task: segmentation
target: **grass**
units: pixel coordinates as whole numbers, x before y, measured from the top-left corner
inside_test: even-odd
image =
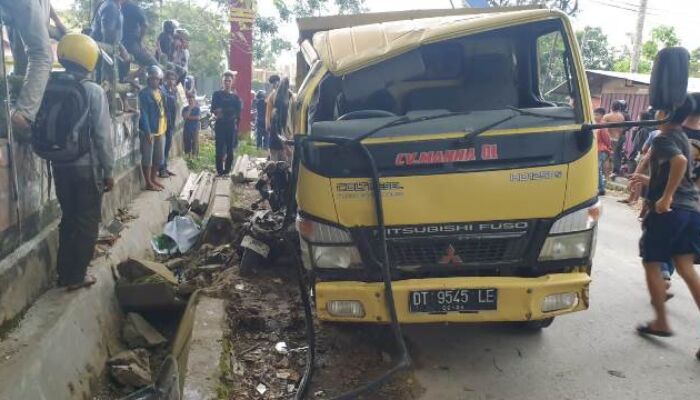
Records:
[[[199,156],[196,158],[192,158],[185,156],[188,168],[193,172],[210,171],[215,171],[215,142],[208,132],[202,131],[204,132],[200,132],[199,143]],[[268,152],[261,150],[257,150],[255,143],[250,139],[246,138],[241,140],[235,154],[238,156],[245,154],[254,157],[266,157]]]

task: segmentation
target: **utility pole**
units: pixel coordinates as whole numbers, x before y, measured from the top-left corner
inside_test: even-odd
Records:
[[[648,0],[640,0],[639,10],[636,29],[636,34],[634,38],[630,70],[635,73],[638,72],[641,55],[641,51],[644,28],[645,20],[647,9]]]

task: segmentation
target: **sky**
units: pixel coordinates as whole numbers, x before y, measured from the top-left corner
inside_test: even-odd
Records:
[[[574,27],[579,30],[586,26],[601,27],[604,33],[608,35],[611,45],[620,48],[631,43],[631,35],[635,31],[637,14],[635,10],[638,6],[639,0],[579,0],[580,6],[580,12],[573,20]],[[661,25],[670,25],[675,27],[683,45],[691,50],[700,47],[700,35],[697,31],[698,21],[700,14],[700,0],[648,0],[648,10],[645,28],[645,40],[650,35],[650,31],[655,27]],[[373,12],[434,8],[451,8],[450,0],[365,0],[366,6]],[[264,16],[275,15],[273,0],[257,0],[259,13]],[[281,32],[288,40],[295,42],[297,35],[295,24],[291,23],[282,27]],[[74,0],[51,0],[58,9],[67,8]],[[191,0],[198,3],[206,3],[208,0]],[[460,4],[461,0],[454,0],[455,5]],[[288,54],[283,59],[292,57]]]

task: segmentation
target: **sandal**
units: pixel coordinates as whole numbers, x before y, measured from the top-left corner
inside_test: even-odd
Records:
[[[648,325],[639,325],[636,329],[639,335],[649,336],[666,337],[664,338],[670,337],[674,335],[673,332],[656,330],[652,328],[647,324]]]
[[[93,276],[88,274],[88,276],[87,274],[82,282],[66,286],[66,290],[68,291],[72,291],[77,290],[83,288],[87,288],[95,284],[97,279]]]

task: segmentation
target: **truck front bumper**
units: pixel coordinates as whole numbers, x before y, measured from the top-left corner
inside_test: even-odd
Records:
[[[587,309],[589,303],[588,288],[591,281],[589,274],[577,272],[545,275],[536,278],[500,277],[461,277],[401,280],[392,282],[394,299],[399,322],[404,323],[477,322],[504,321],[521,321],[538,320]],[[323,321],[388,323],[390,319],[385,300],[383,282],[368,283],[353,281],[341,282],[318,282],[315,286],[315,300],[318,317]],[[418,291],[448,289],[485,289],[498,289],[497,310],[469,312],[450,312],[437,314],[409,312],[409,292]],[[544,300],[547,296],[574,293],[578,300],[570,307],[548,312],[542,310]],[[361,305],[362,312],[355,312],[354,316],[333,314],[332,302],[352,303],[354,311]]]

